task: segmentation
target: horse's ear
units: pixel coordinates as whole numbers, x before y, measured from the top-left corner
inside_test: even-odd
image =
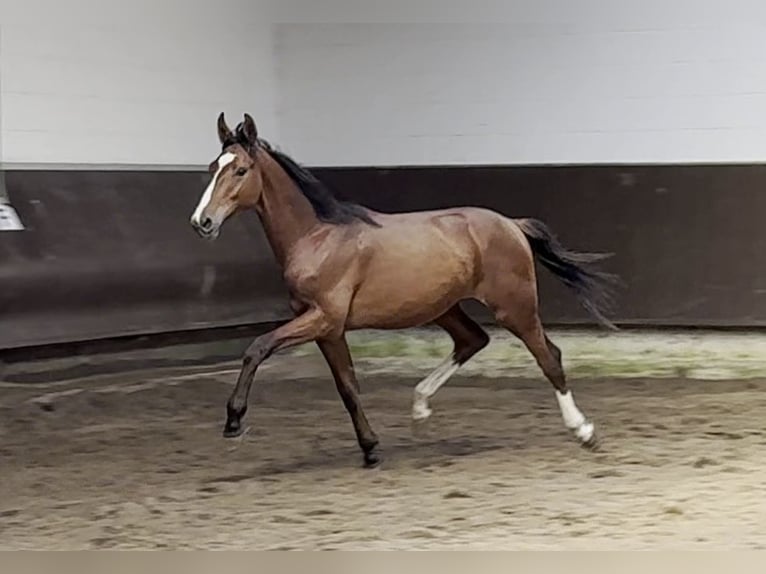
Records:
[[[223,145],[227,142],[231,141],[233,137],[232,133],[225,121],[223,112],[222,111],[218,117],[217,124],[218,136],[221,143]]]
[[[244,116],[244,121],[241,127],[241,136],[244,140],[242,143],[249,148],[254,146],[257,142],[258,137],[257,130],[254,120],[249,114],[245,113]]]

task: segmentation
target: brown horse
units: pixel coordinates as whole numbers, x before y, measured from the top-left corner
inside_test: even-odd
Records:
[[[345,336],[348,329],[399,329],[435,323],[455,341],[452,355],[414,388],[412,418],[419,422],[431,416],[428,401],[456,370],[489,343],[489,335],[460,308],[461,300],[476,299],[492,311],[497,322],[522,340],[554,387],[565,424],[586,447],[595,445],[594,427],[577,407],[565,379],[559,350],[546,336],[539,317],[534,253],[540,262],[576,292],[586,308],[604,325],[612,327],[601,311],[610,298],[602,280],[611,277],[592,266],[606,255],[573,253],[563,248],[543,223],[530,219],[512,220],[490,210],[471,207],[387,215],[336,199],[312,174],[259,138],[252,118],[247,113],[233,134],[220,114],[217,128],[223,151],[210,166],[211,179],[190,221],[202,238],[216,239],[225,220],[237,211],[253,209],[259,216],[287,285],[295,318],[257,339],[246,350],[237,384],[228,401],[224,437],[240,435],[250,389],[258,366],[276,351],[315,340],[332,371],[340,396],[351,417],[367,467],[380,463],[379,440],[367,421],[358,394],[359,390]]]

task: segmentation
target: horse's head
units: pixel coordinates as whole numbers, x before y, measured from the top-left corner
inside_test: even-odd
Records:
[[[233,133],[226,124],[223,112],[218,116],[218,133],[223,152],[209,165],[211,179],[191,217],[191,224],[200,236],[207,239],[215,239],[219,235],[222,224],[229,216],[241,209],[256,207],[262,191],[263,181],[256,157],[258,141],[257,129],[253,120],[248,114],[244,114],[244,120]]]

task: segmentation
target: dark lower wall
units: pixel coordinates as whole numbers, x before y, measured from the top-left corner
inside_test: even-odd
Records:
[[[189,224],[189,218],[209,177],[205,173],[44,171],[12,171],[5,176],[8,193],[26,228],[24,232],[0,233],[0,348],[6,348],[277,321],[288,316],[289,309],[281,288],[281,279],[256,218],[239,217],[232,220],[216,243],[199,240]]]
[[[0,349],[110,337],[271,322],[290,316],[281,280],[256,218],[245,215],[230,221],[215,244],[200,241],[187,222],[208,177],[205,173],[102,171],[13,171],[5,174],[8,193],[28,230],[0,235]],[[313,170],[342,196],[387,212],[465,205],[489,206],[510,216],[534,216],[545,220],[571,249],[615,252],[608,266],[625,281],[615,319],[622,324],[689,326],[766,326],[766,227],[761,223],[766,212],[766,166],[659,166],[344,168]],[[590,322],[571,296],[545,273],[541,273],[541,296],[544,318],[550,323],[585,324]]]

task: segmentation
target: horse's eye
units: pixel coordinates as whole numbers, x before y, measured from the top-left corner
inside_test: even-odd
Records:
[[[246,168],[242,167],[241,167],[237,169],[235,173],[238,176],[242,176],[246,174],[247,170]]]

